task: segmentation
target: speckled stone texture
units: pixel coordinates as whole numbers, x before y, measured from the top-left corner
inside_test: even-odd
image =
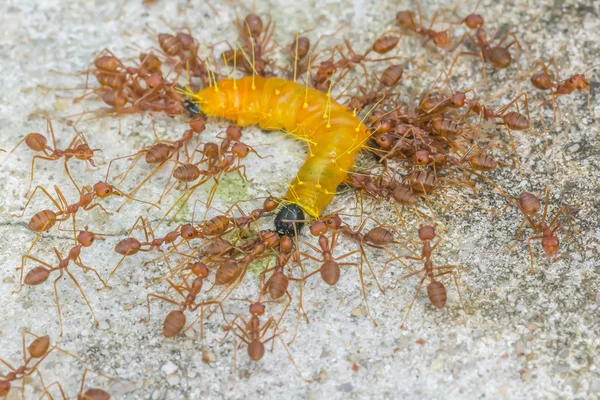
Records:
[[[520,41],[520,90],[514,63],[502,72],[487,68],[489,89],[484,87],[481,63],[470,56],[457,61],[451,81],[453,89],[475,88],[480,99],[498,109],[524,89],[528,94],[534,128],[514,135],[523,169],[501,168],[487,175],[515,198],[522,190],[540,194],[551,184],[550,215],[563,204],[579,208],[571,244],[560,230],[561,253],[557,261],[546,262],[539,244],[534,245],[535,273],[529,274],[529,253],[525,241],[531,230],[511,249],[521,218],[515,206],[503,211],[507,201],[497,194],[483,193],[479,203],[468,189],[452,189],[448,194],[498,211],[499,216],[471,206],[439,213],[438,231],[445,238],[433,257],[436,265],[461,264],[459,282],[469,316],[463,314],[452,279],[444,280],[450,298],[442,311],[433,308],[422,290],[404,329],[399,326],[418,283],[416,276],[380,293],[369,272],[365,272],[370,310],[378,324],[375,328],[366,313],[356,267],[344,268],[339,284],[330,288],[317,278],[306,283],[302,296],[310,324],[301,318],[297,340],[289,347],[299,371],[310,383],[302,382],[278,339],[261,362],[250,362],[243,346],[237,353],[237,376],[234,381],[232,334],[222,344],[222,320],[217,314],[204,324],[204,347],[197,327],[168,341],[160,334],[163,318],[174,306],[154,301],[149,323],[140,322],[146,315],[146,285],[167,269],[162,261],[144,265],[155,253],[128,257],[110,282],[114,289],[101,292],[94,276],[72,267],[100,322],[97,328],[78,290],[67,277],[58,282],[65,334],[60,337],[51,280],[13,295],[18,285],[20,260],[35,236],[26,226],[33,213],[52,204],[38,195],[21,219],[10,216],[24,207],[32,154],[23,146],[0,168],[0,306],[0,357],[14,365],[20,363],[22,329],[46,335],[83,361],[56,353],[41,368],[46,384],[59,380],[70,399],[76,397],[85,363],[118,381],[92,378],[87,387],[104,387],[116,398],[139,399],[224,398],[308,398],[549,399],[596,398],[600,396],[599,254],[598,185],[600,156],[597,124],[588,111],[586,93],[559,99],[562,121],[544,137],[536,107],[546,97],[529,83],[530,70],[540,58],[557,57],[562,78],[596,65],[600,51],[600,1],[482,1],[479,7],[488,32],[512,30]],[[65,116],[103,107],[99,101],[72,103],[80,93],[55,89],[84,86],[84,74],[97,52],[106,47],[125,59],[155,45],[155,33],[189,26],[207,52],[207,46],[226,40],[235,43],[235,15],[245,16],[253,7],[231,2],[206,1],[160,0],[144,6],[140,0],[116,1],[5,0],[0,3],[0,147],[9,149],[28,132],[45,132],[44,112],[51,116],[59,146],[66,146],[74,133]],[[256,13],[273,17],[276,43],[287,45],[296,31],[306,31],[313,42],[321,35],[338,33],[333,37],[324,37],[321,49],[330,48],[346,37],[362,53],[384,31],[395,28],[394,14],[401,9],[417,9],[411,1],[270,0],[256,3]],[[277,133],[265,133],[254,127],[244,130],[244,140],[268,159],[246,158],[249,182],[243,183],[236,174],[223,180],[213,205],[222,211],[237,200],[283,193],[305,155],[303,146]],[[154,141],[149,117],[135,115],[86,121],[87,116],[77,125],[104,160],[133,153]],[[108,216],[96,210],[78,215],[78,226],[102,233],[118,233],[81,251],[82,261],[105,277],[120,259],[112,250],[140,213],[157,222],[161,215],[158,211],[147,212],[144,204],[130,203],[117,215]],[[413,68],[400,87],[403,101],[412,101],[430,87],[441,71],[448,68],[453,58],[421,45],[420,38],[404,36],[394,53],[427,65],[427,73]],[[34,185],[59,186],[70,203],[77,198],[60,162],[37,161]],[[54,246],[64,255],[73,242],[71,233],[54,229],[42,237],[31,254],[55,265]],[[157,134],[164,139],[177,139],[185,128],[185,119],[155,116]],[[79,184],[92,184],[105,177],[106,166],[88,170],[74,159],[68,165]],[[382,222],[398,224],[392,203],[380,202],[372,209],[368,200],[368,214]],[[169,174],[165,171],[136,194],[136,198],[157,200]],[[294,303],[282,323],[283,339],[290,340],[296,324],[298,288],[292,284]],[[255,298],[259,279],[255,272],[233,293],[236,298]],[[591,108],[600,116],[597,93],[600,74],[595,70],[585,73],[592,86]],[[456,2],[425,2],[421,6],[427,21],[439,7],[454,8]],[[406,271],[395,265],[379,278],[385,289]],[[353,193],[338,195],[329,210],[355,206]],[[226,121],[210,120],[204,138],[213,137],[227,127]],[[229,315],[246,314],[247,303],[232,300],[225,305]],[[38,398],[42,391],[36,375],[27,380],[27,397]],[[440,19],[456,20],[474,10],[472,1]],[[123,189],[128,190],[150,170],[140,163]],[[414,238],[420,222],[409,209],[402,214]],[[368,253],[377,273],[382,270],[387,254]],[[268,313],[278,316],[284,304],[268,303]],[[355,248],[345,239],[337,248],[340,255]],[[552,108],[543,108],[546,125],[552,128]],[[102,204],[113,212],[122,202],[111,199]],[[184,210],[180,221],[191,219],[192,204]],[[210,187],[199,189],[195,198],[205,198]],[[149,291],[162,294],[167,287],[159,284]],[[457,25],[452,36],[459,37],[465,29]],[[250,211],[259,201],[240,204]],[[260,227],[272,227],[272,215]],[[365,65],[375,72],[386,66]],[[36,265],[28,261],[26,271]]]

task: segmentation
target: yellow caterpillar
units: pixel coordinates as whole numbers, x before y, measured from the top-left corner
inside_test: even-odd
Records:
[[[264,130],[284,130],[308,144],[309,156],[290,185],[286,197],[289,202],[298,205],[311,216],[317,218],[335,195],[337,186],[344,181],[358,152],[362,149],[369,137],[369,133],[366,128],[347,107],[342,106],[333,101],[329,95],[287,80],[254,76],[235,80],[229,78],[190,96],[199,104],[201,109],[206,115],[220,117],[234,121],[240,126],[257,124]]]

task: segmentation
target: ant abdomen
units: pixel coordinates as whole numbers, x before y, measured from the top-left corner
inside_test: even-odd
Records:
[[[447,299],[447,294],[445,286],[441,282],[437,281],[433,281],[428,284],[427,289],[427,294],[429,298],[431,303],[438,309],[443,308],[446,303]]]
[[[177,335],[183,328],[185,326],[186,320],[185,314],[179,310],[172,310],[167,316],[164,321],[163,328],[163,335],[167,338],[173,337]]]
[[[24,282],[25,284],[34,286],[39,285],[43,283],[48,279],[50,272],[48,269],[41,266],[39,266],[29,271],[25,277]]]
[[[338,263],[332,260],[326,260],[323,264],[320,269],[320,273],[323,280],[328,284],[332,286],[336,284],[339,280],[341,272]]]

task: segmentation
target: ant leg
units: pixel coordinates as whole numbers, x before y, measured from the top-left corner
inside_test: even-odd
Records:
[[[34,177],[35,161],[36,159],[53,161],[57,159],[54,158],[45,156],[38,155],[36,155],[32,158],[31,167],[30,182],[28,188],[28,189],[24,197],[26,197],[27,198],[31,189],[32,184]]]
[[[61,267],[59,276],[55,279],[53,283],[55,296],[55,300],[57,305],[57,310],[59,318],[60,328],[60,335],[62,338],[63,332],[62,320],[60,304],[58,294],[57,287],[57,283],[63,275],[63,270]]]
[[[99,322],[95,315],[95,314],[85,294],[85,293],[73,275],[66,268],[65,270],[66,272],[73,281],[79,290],[88,306],[92,314],[92,315],[96,322],[96,326],[99,327]]]
[[[286,351],[290,360],[299,376],[303,381],[308,383],[312,381],[303,377],[291,353],[289,349],[279,334],[276,334],[277,337]],[[277,331],[278,330],[280,328],[276,327]]]
[[[447,76],[451,76],[451,73],[454,66],[459,57],[467,55],[470,56],[481,57],[480,53],[468,52],[461,52],[457,54],[457,55],[454,59],[451,65],[451,66],[446,74]],[[485,71],[485,66],[484,69]]]
[[[358,271],[361,285],[361,289],[365,303],[367,313],[372,322],[375,327],[379,326],[378,325],[374,318],[372,316],[370,312],[370,309],[367,297],[366,289],[364,281],[363,272],[363,260],[361,255],[361,262],[358,267]]]
[[[400,328],[401,329],[403,328],[409,314],[417,298],[424,281],[426,276],[424,275],[420,282],[418,286],[415,294],[406,312],[401,325]]]
[[[549,205],[550,195],[551,187],[549,186],[547,186],[545,190],[546,194],[545,195],[545,203],[544,208],[543,215],[541,220],[544,221],[546,220],[547,212]],[[559,212],[555,218],[559,218],[558,217],[560,214],[560,210]],[[554,224],[550,224],[551,227]]]
[[[536,240],[542,240],[543,238],[543,236],[536,236],[528,239],[528,246],[530,255],[531,265],[530,270],[530,274],[533,273],[534,269],[533,253],[531,245],[531,241]]]
[[[88,211],[94,208],[98,207],[106,214],[110,216],[111,215],[113,215],[113,213],[106,210],[101,204],[97,203],[96,203],[86,208],[84,207],[83,209],[87,211]]]
[[[106,179],[108,182],[108,178],[112,164],[115,161],[126,158],[134,157],[128,168],[122,173],[111,178],[114,179],[121,179],[115,183],[115,186],[119,186],[126,178],[129,173],[134,167],[141,158],[142,156],[148,150],[141,150],[136,153],[123,156],[115,158],[110,161],[107,170]]]
[[[49,193],[45,188],[39,185],[38,184],[30,196],[21,214],[20,215],[16,214],[10,214],[14,217],[18,217],[17,218],[23,217],[27,208],[38,189],[40,190],[51,200],[58,210],[62,210],[63,209],[58,203]]]
[[[88,267],[81,263],[77,261],[74,261],[74,263],[84,270],[86,273],[88,270],[93,272],[97,277],[99,280],[103,285],[103,287],[106,287],[106,283],[104,281],[100,276],[96,269],[89,267]]]
[[[456,273],[455,271],[447,271],[436,275],[436,277],[449,274],[452,275],[459,297],[463,311],[466,315],[471,315],[471,314],[467,312],[464,303],[460,290]],[[446,266],[437,267],[433,268],[437,270],[442,269],[453,269],[457,270],[461,266],[455,265],[444,265]]]
[[[67,159],[65,157],[64,163],[64,167],[66,172],[69,177],[69,178],[74,185],[78,192],[82,192],[72,176],[68,167]]]
[[[150,298],[155,298],[164,301],[168,302],[177,306],[181,306],[181,304],[177,302],[176,301],[163,296],[161,296],[154,294],[148,294],[147,296],[147,300],[148,318],[146,319],[142,318],[141,317],[140,322],[146,323],[150,321]]]

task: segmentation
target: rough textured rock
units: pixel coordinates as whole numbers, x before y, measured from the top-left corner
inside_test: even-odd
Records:
[[[524,190],[540,193],[551,184],[551,215],[563,204],[581,208],[574,221],[579,232],[570,244],[560,232],[564,252],[556,262],[545,262],[539,245],[534,246],[536,273],[529,275],[529,254],[524,241],[509,251],[521,218],[514,206],[498,217],[477,209],[448,212],[437,221],[445,240],[434,257],[437,264],[461,264],[460,284],[470,316],[463,315],[452,280],[447,280],[449,300],[443,311],[435,310],[421,292],[404,331],[398,328],[416,287],[416,279],[406,281],[382,295],[367,274],[370,309],[379,326],[375,329],[367,316],[352,312],[363,305],[357,270],[345,269],[337,286],[328,287],[316,278],[305,286],[304,300],[311,324],[301,321],[298,338],[290,349],[303,376],[313,379],[310,385],[301,381],[278,340],[260,363],[249,362],[244,347],[237,352],[237,381],[233,390],[233,342],[214,343],[224,335],[217,315],[205,324],[205,345],[215,357],[205,364],[199,334],[165,340],[160,333],[164,316],[172,309],[168,304],[154,303],[149,324],[138,321],[146,315],[146,285],[166,267],[161,263],[143,265],[152,255],[128,258],[112,280],[113,290],[98,292],[95,278],[72,267],[103,326],[98,330],[76,287],[67,278],[58,283],[65,333],[60,339],[51,282],[12,295],[20,277],[16,268],[34,236],[26,227],[29,216],[50,202],[40,195],[21,219],[9,216],[22,210],[31,162],[31,153],[21,147],[0,170],[0,251],[1,281],[0,356],[14,365],[21,359],[21,329],[47,335],[102,373],[119,378],[125,386],[112,385],[114,397],[172,399],[209,397],[318,398],[364,397],[439,398],[581,398],[598,395],[600,354],[598,311],[600,232],[598,226],[599,128],[588,113],[585,93],[559,99],[562,122],[546,136],[550,145],[544,154],[544,135],[537,122],[531,132],[514,134],[524,171],[502,168],[489,176],[514,197]],[[159,0],[145,7],[140,0],[121,2],[23,1],[8,0],[0,3],[0,60],[2,83],[0,94],[0,147],[10,149],[25,133],[44,130],[43,112],[51,114],[58,143],[65,146],[74,133],[62,117],[102,106],[98,102],[71,104],[74,93],[48,89],[83,85],[84,75],[66,76],[53,71],[73,73],[87,69],[97,52],[106,46],[123,58],[136,53],[131,46],[152,47],[155,33],[188,25],[204,46],[235,38],[235,11],[244,16],[251,8],[211,3],[220,16],[215,17],[207,2]],[[533,121],[538,121],[536,105],[545,98],[530,85],[528,70],[541,58],[556,56],[563,78],[598,63],[600,48],[600,4],[595,2],[543,0],[533,6],[518,2],[483,1],[477,10],[485,17],[487,32],[513,30],[521,42],[521,90],[528,91]],[[351,2],[271,0],[256,5],[258,14],[270,13],[277,24],[275,41],[286,45],[296,31],[310,30],[311,39],[344,28],[335,39],[325,38],[326,44],[339,43],[343,34],[357,50],[365,50],[379,34],[393,27],[397,10],[413,7],[412,2],[355,0]],[[302,146],[280,135],[253,128],[243,131],[248,143],[270,159],[247,158],[249,184],[234,177],[223,180],[214,205],[221,210],[236,200],[283,192],[305,154]],[[93,146],[102,148],[106,159],[131,153],[154,140],[149,117],[130,116],[119,119],[107,118],[78,124]],[[120,258],[111,250],[146,205],[131,203],[116,217],[95,212],[83,213],[77,224],[98,232],[121,233],[82,251],[82,261],[106,276]],[[428,74],[417,73],[400,86],[406,99],[426,90],[452,60],[422,46],[416,37],[403,37],[396,54],[437,64]],[[489,90],[477,87],[479,97],[498,107],[519,93],[514,65],[500,72],[488,68]],[[84,366],[56,353],[42,369],[46,383],[59,379],[71,398],[76,396]],[[59,185],[69,202],[76,195],[59,162],[38,161],[34,185]],[[55,264],[54,246],[64,253],[73,242],[69,232],[54,229],[40,240],[32,255]],[[454,69],[453,88],[468,88],[482,81],[481,64],[475,59],[463,58]],[[185,119],[158,116],[155,120],[160,138],[177,138],[184,129]],[[69,165],[76,181],[89,185],[104,178],[105,167],[90,171],[74,160]],[[380,221],[393,223],[396,219],[391,205],[379,204],[371,214]],[[157,199],[168,175],[136,194],[141,199]],[[501,210],[506,202],[498,195],[484,194],[481,205]],[[241,286],[235,297],[251,296],[258,291],[254,276]],[[423,13],[429,18],[439,6],[454,7],[455,2],[423,2]],[[330,209],[353,204],[353,193],[338,196]],[[210,120],[206,136],[217,134],[227,123]],[[297,314],[291,310],[284,322],[290,338]],[[596,70],[586,74],[596,92],[600,78]],[[395,270],[380,278],[387,284],[404,271]],[[244,313],[246,305],[232,301],[229,309]],[[421,222],[405,213],[413,233]],[[462,16],[472,11],[474,1],[459,8]],[[177,365],[177,375],[167,375],[164,365]],[[105,380],[93,378],[89,383],[111,389]],[[111,199],[104,206],[114,211],[121,202]],[[592,107],[599,116],[598,96],[592,93]],[[543,109],[547,124],[552,118],[551,110]],[[29,390],[41,388],[34,377]],[[351,248],[343,241],[338,251]],[[134,173],[140,175],[148,170],[140,167]],[[182,217],[191,219],[191,207]]]

